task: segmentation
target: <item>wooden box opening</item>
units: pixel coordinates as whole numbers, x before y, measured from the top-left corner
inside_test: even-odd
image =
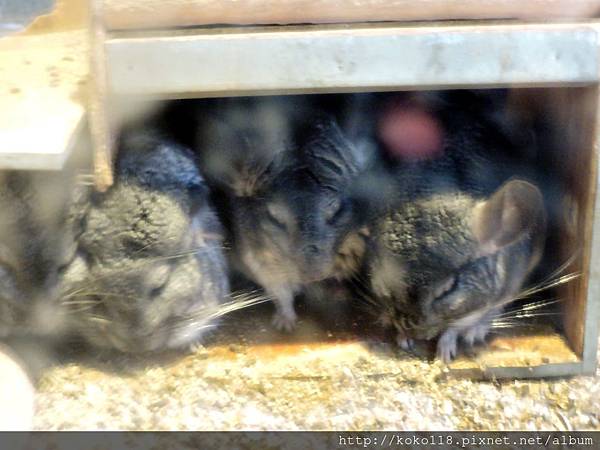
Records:
[[[462,358],[452,364],[454,371],[472,376],[495,377],[559,376],[596,371],[597,325],[600,320],[600,278],[594,266],[600,267],[600,230],[595,226],[597,171],[597,108],[599,74],[598,31],[596,22],[546,23],[521,23],[508,21],[411,23],[405,22],[267,26],[204,26],[194,21],[188,29],[153,23],[129,28],[115,25],[99,28],[93,51],[94,92],[91,113],[96,165],[96,183],[101,190],[111,184],[110,164],[112,144],[119,121],[113,101],[120,99],[173,99],[265,95],[287,95],[451,89],[481,89],[510,87],[510,105],[523,116],[549,124],[537,131],[545,165],[556,174],[566,188],[554,210],[559,211],[558,226],[544,257],[554,269],[571,260],[563,275],[576,274],[576,278],[545,293],[536,299],[561,299],[554,305],[559,315],[540,316],[542,328],[521,331],[519,335],[494,338],[487,349],[473,358]],[[325,335],[312,326],[312,333],[299,333],[303,340],[317,341]],[[251,339],[247,334],[242,340],[265,343],[264,335]]]
[[[488,345],[469,355],[463,355],[449,365],[454,373],[472,377],[510,377],[557,376],[594,370],[595,344],[593,314],[595,299],[588,296],[592,231],[597,173],[595,139],[596,128],[597,86],[576,87],[516,88],[508,90],[507,112],[531,125],[539,153],[535,159],[555,182],[556,192],[547,201],[552,217],[545,252],[534,276],[523,289],[550,285],[562,278],[569,279],[518,302],[535,317],[518,319],[511,327],[497,329],[488,338]],[[346,311],[341,313],[338,305],[318,306],[300,302],[299,308],[300,320],[299,328],[290,336],[270,330],[271,305],[262,306],[233,316],[212,339],[211,344],[219,348],[229,345],[243,345],[259,355],[299,351],[307,346],[355,345],[370,339],[383,340],[389,338],[378,332],[364,331],[365,320],[358,320]],[[514,304],[506,309],[515,309]],[[382,95],[395,95],[390,92]]]
[[[540,375],[557,376],[571,371],[574,364],[583,364],[585,372],[594,372],[595,366],[596,338],[594,332],[598,322],[594,315],[597,299],[588,295],[591,273],[590,261],[597,177],[596,135],[597,131],[597,86],[584,87],[532,89],[512,89],[511,102],[514,108],[532,118],[542,118],[546,125],[536,131],[536,139],[540,147],[541,161],[550,176],[555,176],[561,186],[558,196],[548,199],[552,225],[548,237],[545,253],[540,264],[547,267],[561,267],[561,274],[544,274],[541,278],[557,280],[562,275],[571,280],[540,293],[542,298],[556,302],[555,307],[545,311],[528,331],[526,326],[521,332],[510,332],[491,340],[489,348],[473,360],[457,361],[452,367],[465,370],[484,367],[509,368],[513,369],[491,369],[498,375],[505,373],[515,376]]]

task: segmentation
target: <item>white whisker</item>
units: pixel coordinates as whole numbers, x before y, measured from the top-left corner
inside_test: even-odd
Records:
[[[582,275],[579,273],[573,273],[564,275],[552,281],[546,281],[538,284],[522,292],[516,297],[512,300],[517,300],[526,298],[530,296],[551,288],[570,282],[580,277]]]
[[[522,305],[515,309],[507,311],[503,313],[496,316],[497,317],[506,317],[520,313],[527,313],[534,312],[537,310],[552,304],[560,303],[563,299],[552,299],[548,300],[543,300]]]

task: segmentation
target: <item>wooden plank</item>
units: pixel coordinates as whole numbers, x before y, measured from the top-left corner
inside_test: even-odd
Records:
[[[559,335],[550,327],[539,327],[529,330],[512,330],[517,334],[497,337],[492,340],[487,347],[472,358],[462,357],[450,364],[450,369],[460,371],[470,369],[484,373],[496,371],[502,368],[504,373],[509,374],[509,369],[524,368],[530,371],[534,368],[549,365],[580,363],[580,360],[570,347],[567,341],[563,336]],[[548,376],[553,375],[548,372]]]
[[[114,38],[107,41],[108,78],[111,90],[115,93],[171,96],[226,95],[275,92],[374,90],[389,88],[418,89],[483,85],[545,86],[563,83],[592,83],[598,80],[597,32],[591,25],[467,26],[448,25],[435,27],[362,26],[285,29],[233,29],[205,31],[195,30],[169,34]]]
[[[450,375],[459,378],[463,378],[487,380],[508,379],[543,378],[550,377],[550,378],[571,376],[585,374],[592,374],[585,370],[581,362],[576,363],[546,364],[545,365],[526,367],[498,367],[480,368],[454,369],[450,370]]]
[[[589,194],[587,208],[589,212],[585,227],[585,234],[587,246],[585,271],[588,277],[587,290],[583,293],[585,304],[585,315],[583,319],[583,368],[585,373],[595,374],[598,362],[598,344],[600,317],[600,192],[599,185],[600,181],[599,170],[600,159],[598,155],[600,142],[600,132],[599,111],[596,109],[593,123],[588,125],[593,128],[593,135],[590,140],[592,174],[588,184],[590,193]],[[600,90],[597,86],[593,91],[596,108],[600,108]]]
[[[301,313],[297,328],[290,334],[282,334],[273,330],[270,324],[272,310],[267,307],[255,308],[252,314],[242,313],[234,314],[227,318],[211,338],[212,344],[206,346],[210,358],[231,357],[230,347],[235,346],[239,352],[254,357],[267,366],[272,360],[285,356],[298,356],[309,352],[326,362],[332,354],[364,354],[366,361],[370,358],[369,353],[373,352],[372,347],[385,342],[389,338],[379,326],[364,317],[357,318],[344,304],[319,304],[317,310],[309,308],[305,314]],[[513,335],[505,334],[491,339],[487,347],[481,348],[472,356],[463,356],[448,365],[449,376],[476,378],[544,377],[574,375],[582,372],[582,362],[569,346],[565,338],[550,327],[541,325],[527,328],[519,327],[512,330]],[[433,354],[436,347],[419,342],[416,347],[419,356],[404,354],[406,358],[424,358]],[[316,378],[321,374],[315,373]]]
[[[98,0],[90,0],[90,39],[91,43],[90,62],[92,72],[89,107],[91,136],[94,149],[94,180],[96,188],[101,192],[105,191],[113,184],[114,178],[112,167],[113,148],[115,141],[110,119],[108,104],[110,100],[110,93],[107,86],[106,33],[103,24],[103,16],[102,3]]]
[[[590,265],[590,253],[596,251],[592,239],[592,225],[600,217],[594,211],[597,177],[597,126],[598,90],[597,85],[579,88],[560,88],[548,90],[527,90],[518,93],[522,103],[526,105],[535,116],[544,118],[552,125],[539,137],[548,167],[560,177],[562,191],[559,198],[553,200],[555,207],[552,219],[560,225],[560,232],[554,236],[551,251],[546,257],[555,259],[550,261],[558,267],[568,261],[573,261],[560,275],[579,274],[579,278],[556,288],[555,296],[562,301],[562,322],[570,346],[582,359],[591,358],[595,361],[597,337],[585,338],[597,326],[586,317],[597,312],[599,305],[595,291],[600,275],[594,264]],[[586,346],[592,347],[586,351]]]
[[[589,263],[592,247],[592,227],[594,219],[594,206],[597,178],[597,150],[595,145],[597,122],[598,90],[595,86],[585,89],[568,92],[566,96],[558,98],[554,106],[556,117],[556,135],[562,134],[566,145],[562,150],[561,158],[566,160],[563,165],[567,171],[571,200],[566,206],[565,210],[575,217],[570,217],[567,213],[565,219],[572,229],[563,236],[565,245],[562,251],[563,258],[567,259],[575,254],[579,256],[569,271],[581,273],[581,279],[564,290],[566,301],[563,310],[565,332],[577,354],[583,355],[586,326],[586,314],[593,301],[588,296],[588,284],[593,273]],[[594,342],[594,356],[597,343]],[[565,153],[570,157],[565,159]]]
[[[0,169],[60,169],[71,151],[78,135],[84,125],[85,111],[85,85],[88,73],[86,35],[82,30],[34,36],[11,36],[0,39],[0,115]]]
[[[58,31],[60,32],[75,29],[80,30],[87,27],[89,11],[88,10],[88,0],[55,0],[54,8],[50,13],[36,17],[32,23],[27,28],[27,34],[55,32]]]
[[[283,24],[306,23],[339,23],[377,21],[411,21],[465,19],[494,19],[511,18],[532,20],[565,19],[597,17],[600,12],[600,2],[596,0],[499,0],[491,1],[469,0],[310,0],[132,0],[104,0],[106,26],[111,29],[133,29],[166,28],[212,24]]]

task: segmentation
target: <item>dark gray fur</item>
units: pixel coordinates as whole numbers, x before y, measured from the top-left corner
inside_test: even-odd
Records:
[[[491,321],[519,292],[528,275],[540,260],[544,244],[546,217],[542,194],[536,186],[525,180],[533,181],[526,157],[520,158],[518,149],[495,125],[476,110],[470,110],[462,105],[444,105],[443,109],[436,112],[443,122],[446,130],[443,156],[428,161],[399,163],[393,170],[398,193],[389,210],[377,223],[373,230],[374,242],[368,265],[374,297],[382,322],[394,326],[401,346],[410,348],[413,339],[438,339],[438,354],[445,362],[456,356],[459,337],[469,345],[485,338]]]
[[[80,196],[85,189],[75,187],[75,171],[70,166],[61,172],[22,172],[10,171],[0,172],[0,260],[0,336],[14,335],[21,336],[41,335],[57,336],[63,333],[63,324],[57,301],[62,272],[74,257],[77,236],[80,232],[81,217],[85,209],[85,203]]]
[[[222,250],[222,230],[208,198],[208,192],[190,151],[143,129],[126,133],[121,143],[115,185],[105,194],[99,194],[91,204],[84,231],[79,241],[78,256],[67,272],[64,293],[65,302],[72,311],[70,315],[74,329],[94,345],[130,352],[154,351],[187,346],[201,339],[204,333],[215,325],[218,308],[229,293],[227,272]]]
[[[294,296],[308,285],[325,279],[347,277],[357,266],[358,256],[364,250],[364,243],[358,232],[360,225],[351,193],[353,183],[368,164],[368,151],[351,143],[332,117],[314,111],[297,99],[270,98],[234,103],[221,110],[219,122],[207,118],[198,150],[210,160],[223,161],[205,166],[222,168],[222,175],[213,179],[229,180],[224,189],[228,196],[235,256],[245,274],[265,288],[266,292],[275,299],[277,311],[273,322],[279,329],[291,330],[296,320],[293,304]],[[232,144],[219,152],[215,148],[223,148],[223,142]]]

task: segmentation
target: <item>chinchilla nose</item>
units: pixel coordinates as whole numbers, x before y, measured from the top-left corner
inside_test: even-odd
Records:
[[[27,322],[30,327],[39,335],[50,335],[59,336],[66,332],[67,324],[64,308],[59,307],[59,300],[57,296],[52,293],[47,295],[40,295],[36,296],[29,306]]]
[[[309,257],[318,255],[320,251],[317,245],[312,244],[304,247],[304,253]]]
[[[318,245],[314,244],[303,246],[301,264],[301,271],[306,281],[317,281],[325,278],[328,276],[331,269],[331,259]]]

